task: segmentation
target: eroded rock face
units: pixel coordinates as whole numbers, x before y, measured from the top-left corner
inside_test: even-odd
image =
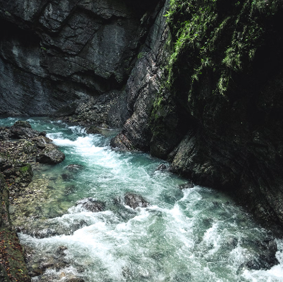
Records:
[[[91,1],[85,0],[43,1],[8,1],[0,0],[0,19],[1,25],[6,27],[0,31],[0,82],[0,98],[2,102],[0,106],[0,114],[15,115],[45,115],[50,114],[67,115],[74,114],[78,103],[89,99],[89,95],[97,99],[100,95],[114,90],[119,92],[125,83],[134,64],[135,58],[153,19],[152,12],[158,1],[146,1],[142,4],[137,3],[133,5],[132,1],[124,0],[119,1],[109,0]]]
[[[165,43],[169,35],[169,30],[164,15],[170,1],[167,1],[159,13],[153,26],[152,27],[146,40],[146,44],[141,50],[139,54],[139,58],[127,82],[126,89],[126,96],[127,108],[130,116],[129,117],[123,126],[122,132],[111,141],[111,146],[126,150],[141,150],[148,151],[152,133],[150,129],[150,117],[154,100],[160,88],[163,73],[162,66],[164,66],[168,55]]]

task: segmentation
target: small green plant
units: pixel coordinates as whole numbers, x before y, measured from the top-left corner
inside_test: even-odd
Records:
[[[22,167],[21,166],[20,171],[23,173],[27,172],[30,168],[30,165],[27,165]]]
[[[143,58],[145,54],[144,52],[140,52],[137,57],[139,59]]]

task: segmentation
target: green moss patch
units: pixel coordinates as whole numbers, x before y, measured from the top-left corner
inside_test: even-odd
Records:
[[[197,0],[186,1],[180,0],[171,0],[170,10],[167,14],[168,23],[172,32],[173,42],[174,46],[168,67],[169,73],[168,84],[171,85],[175,80],[181,65],[187,64],[190,66],[186,74],[190,90],[188,94],[188,100],[190,100],[196,84],[202,76],[207,75],[208,72],[216,72],[215,76],[216,82],[214,88],[215,94],[225,95],[231,84],[233,73],[241,71],[254,59],[257,49],[261,45],[266,25],[277,12],[279,5],[279,1],[252,0],[244,1],[205,0],[201,1]]]

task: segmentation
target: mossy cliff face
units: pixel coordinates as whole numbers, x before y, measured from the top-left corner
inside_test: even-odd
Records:
[[[261,219],[266,223],[276,223],[283,226],[283,195],[282,191],[283,181],[282,171],[283,165],[283,51],[283,10],[281,1],[222,1],[218,0],[184,1],[172,0],[169,11],[166,16],[171,33],[171,42],[167,42],[171,47],[171,54],[163,80],[163,87],[154,103],[151,119],[152,136],[150,150],[154,155],[172,160],[172,170],[190,178],[198,184],[211,186],[231,192]],[[181,142],[179,136],[183,134]]]

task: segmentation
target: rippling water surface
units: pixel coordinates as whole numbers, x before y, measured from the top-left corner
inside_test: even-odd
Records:
[[[277,240],[278,251],[277,258],[281,264],[275,266],[268,270],[249,270],[243,265],[257,256],[259,244],[268,237],[268,232],[254,223],[248,215],[229,198],[218,192],[198,186],[180,191],[179,186],[187,181],[167,171],[155,170],[162,161],[142,153],[129,153],[113,151],[110,147],[111,130],[108,137],[86,134],[82,128],[38,118],[28,120],[34,129],[47,132],[48,134],[66,155],[65,161],[55,166],[46,167],[42,174],[53,181],[48,200],[42,203],[37,220],[41,222],[42,228],[52,227],[67,231],[63,234],[40,239],[24,234],[19,234],[22,244],[34,248],[39,256],[56,253],[59,247],[64,246],[68,267],[61,269],[47,269],[44,275],[52,281],[64,281],[72,275],[82,278],[86,281],[109,282],[131,281],[170,282],[202,282],[265,281],[276,282],[283,281],[283,244],[281,240]],[[146,208],[138,208],[134,210],[124,204],[122,199],[127,192],[133,192],[143,196],[151,205]],[[83,209],[82,205],[76,205],[77,201],[90,196],[107,204],[104,212],[93,213]],[[68,179],[58,181],[61,175],[65,173],[67,164],[77,164],[83,166],[82,170]],[[8,118],[0,121],[2,125],[11,125],[18,119]],[[33,279],[33,281],[41,281],[41,276]]]

